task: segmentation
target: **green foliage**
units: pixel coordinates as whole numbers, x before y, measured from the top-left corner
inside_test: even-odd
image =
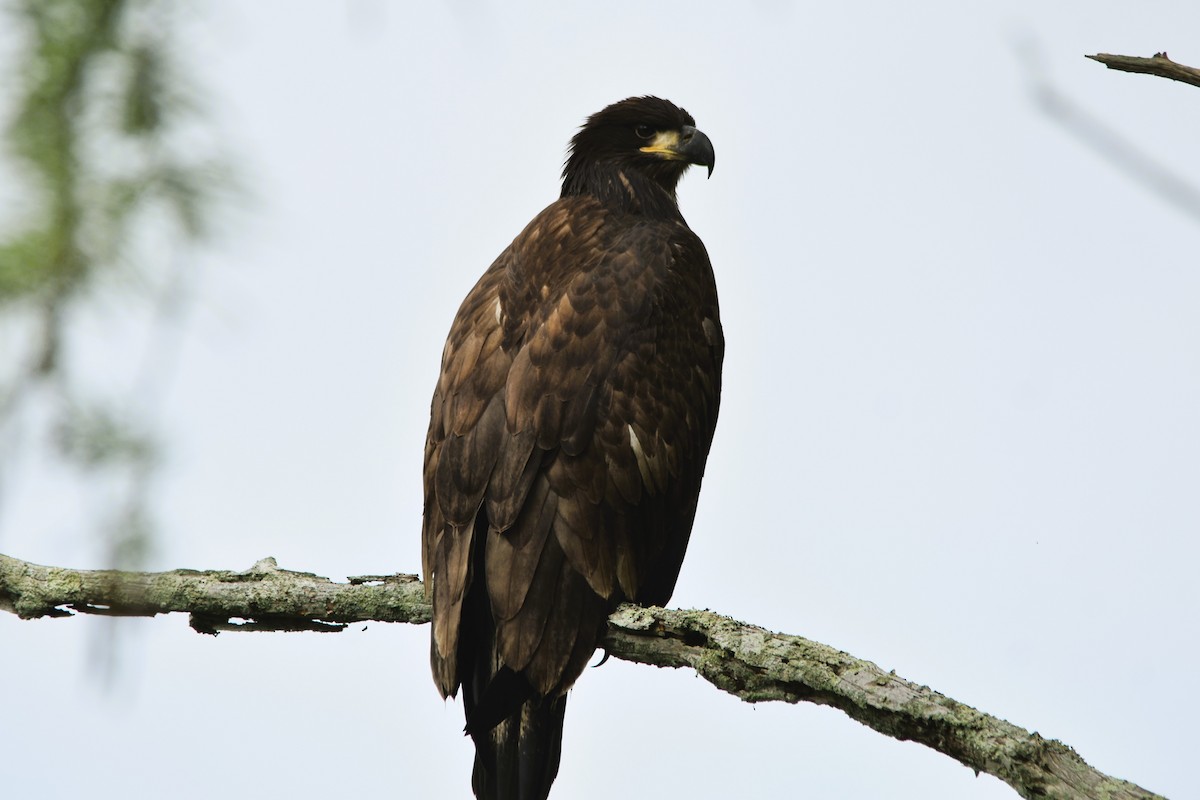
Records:
[[[26,0],[10,13],[28,32],[28,48],[18,73],[22,96],[6,135],[10,153],[21,163],[37,211],[31,223],[0,245],[0,303],[60,304],[88,292],[104,272],[123,262],[132,229],[154,208],[169,212],[183,238],[199,239],[208,233],[210,212],[231,184],[229,172],[214,160],[188,161],[173,150],[170,140],[195,112],[169,53],[171,4],[149,0]]]
[[[103,467],[118,461],[133,464],[152,464],[158,451],[149,432],[139,430],[136,422],[123,418],[120,412],[93,406],[89,408],[70,408],[59,419],[55,431],[55,442],[60,453],[71,461],[85,468]]]
[[[5,428],[26,424],[26,403],[50,404],[53,411],[32,416],[48,421],[46,445],[90,475],[102,471],[122,477],[129,489],[114,518],[121,521],[113,549],[126,550],[125,542],[146,542],[151,527],[142,504],[157,451],[151,424],[137,422],[110,397],[96,397],[70,369],[71,359],[61,357],[74,341],[72,323],[106,291],[123,282],[110,279],[130,269],[140,272],[139,287],[162,285],[178,260],[162,261],[163,233],[180,246],[195,244],[212,234],[214,213],[233,188],[231,171],[221,159],[194,144],[203,119],[176,60],[173,36],[181,10],[172,0],[13,0],[4,13],[23,33],[22,49],[4,68],[17,99],[6,128],[4,154],[18,170],[21,202],[9,219],[0,219],[0,323],[27,344],[23,366],[0,365],[0,460],[6,456]],[[129,296],[121,302],[145,306],[145,296]],[[146,231],[153,231],[155,248],[145,247]]]

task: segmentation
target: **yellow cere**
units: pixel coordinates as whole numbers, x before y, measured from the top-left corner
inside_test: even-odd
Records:
[[[678,160],[682,158],[679,152],[680,138],[680,132],[672,129],[667,131],[659,131],[648,145],[640,148],[641,152],[658,154],[668,159]]]

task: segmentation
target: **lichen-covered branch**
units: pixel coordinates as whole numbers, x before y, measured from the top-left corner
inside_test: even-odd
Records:
[[[148,616],[176,612],[189,613],[192,627],[203,634],[227,630],[284,631],[307,630],[336,631],[355,621],[427,623],[432,615],[420,580],[416,575],[359,576],[341,584],[313,574],[280,569],[273,558],[263,559],[246,571],[200,571],[183,569],[156,573],[107,570],[77,570],[37,565],[0,554],[0,608],[26,618],[70,616],[73,612],[119,616]]]
[[[775,633],[706,611],[681,611],[625,605],[612,615],[603,645],[608,654],[624,660],[664,667],[691,668],[717,687],[748,701],[811,702],[838,708],[857,721],[891,737],[922,743],[977,771],[991,774],[1011,785],[1022,797],[1055,800],[1090,798],[1112,800],[1148,800],[1160,796],[1093,770],[1071,748],[983,713],[848,654],[798,636]],[[349,623],[364,621],[426,623],[431,618],[422,583],[416,575],[360,576],[341,584],[309,573],[282,570],[269,557],[243,572],[179,570],[156,573],[75,570],[41,566],[0,554],[0,608],[27,619],[83,613],[137,616],[176,612],[190,613],[192,627],[207,634],[227,630],[339,630]]]
[[[1160,797],[1135,785],[1106,776],[1090,767],[1069,747],[972,708],[925,687],[907,681],[875,665],[828,646],[793,635],[775,633],[706,611],[680,611],[625,605],[611,617],[605,645],[611,655],[634,662],[674,667],[689,666],[712,684],[747,701],[811,702],[835,707],[866,726],[897,739],[915,741],[943,753],[978,772],[986,772],[1006,782],[1024,798],[1098,798],[1128,800]]]
[[[1135,73],[1150,74],[1191,84],[1200,87],[1200,70],[1175,62],[1168,57],[1166,52],[1160,52],[1149,58],[1121,55],[1103,54],[1087,55],[1086,57],[1104,64],[1111,69]]]

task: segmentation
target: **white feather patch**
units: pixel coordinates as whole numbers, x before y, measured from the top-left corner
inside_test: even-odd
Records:
[[[645,486],[653,491],[655,485],[649,467],[648,458],[643,449],[639,439],[632,426],[627,424],[630,440],[630,445],[635,457],[638,468]]]

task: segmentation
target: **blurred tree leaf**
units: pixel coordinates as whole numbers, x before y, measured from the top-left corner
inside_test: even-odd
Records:
[[[89,408],[74,407],[66,410],[58,419],[54,436],[59,452],[73,463],[88,468],[102,467],[114,462],[123,462],[131,464],[152,464],[158,452],[152,437],[147,431],[139,431],[136,424],[122,416],[120,411],[94,406]]]
[[[62,357],[78,345],[77,320],[117,285],[145,287],[120,299],[123,310],[165,321],[145,294],[158,288],[160,310],[176,308],[178,281],[171,272],[189,264],[177,254],[212,236],[216,211],[236,194],[232,170],[222,155],[203,145],[204,115],[180,63],[176,33],[181,15],[195,12],[167,0],[11,0],[3,12],[23,35],[20,50],[5,67],[17,99],[5,131],[6,153],[20,181],[20,207],[0,222],[0,309],[6,332],[16,330],[21,365],[0,373],[0,462],[11,454],[4,435],[37,419],[43,427],[36,441],[93,478],[103,472],[124,494],[112,497],[114,523],[104,526],[113,557],[145,552],[153,526],[145,503],[159,451],[146,397],[113,397],[112,381],[90,386],[75,359]],[[141,280],[112,281],[109,277],[133,269]],[[144,392],[149,382],[143,376],[132,383]],[[38,404],[38,414],[27,413],[27,404]]]

